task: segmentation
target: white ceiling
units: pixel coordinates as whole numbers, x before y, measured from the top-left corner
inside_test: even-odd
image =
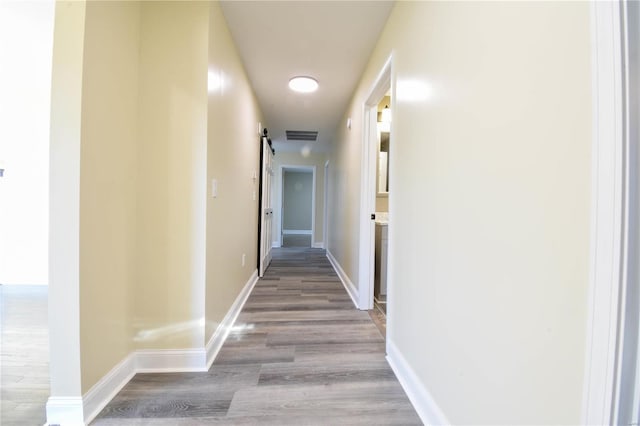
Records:
[[[329,150],[332,138],[351,97],[393,5],[393,1],[222,1],[222,9],[266,120],[263,126],[267,127],[276,151],[299,151],[306,145],[314,152],[325,152]],[[319,90],[310,94],[299,94],[288,89],[288,80],[295,75],[313,76],[319,83]],[[318,131],[318,140],[314,142],[286,141],[285,130]]]

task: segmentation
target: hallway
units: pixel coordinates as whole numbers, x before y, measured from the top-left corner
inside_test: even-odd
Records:
[[[263,278],[259,280],[210,370],[203,373],[137,374],[91,424],[97,425],[148,424],[158,425],[229,424],[403,424],[422,424],[385,358],[384,340],[366,312],[356,309],[321,249],[275,249],[272,263]]]

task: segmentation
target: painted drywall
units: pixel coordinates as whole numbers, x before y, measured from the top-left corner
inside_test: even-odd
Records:
[[[272,193],[274,210],[273,229],[273,243],[277,246],[281,245],[280,237],[281,233],[282,179],[282,166],[308,166],[315,167],[316,174],[315,226],[313,238],[313,244],[317,246],[323,244],[324,208],[325,195],[324,194],[324,175],[325,171],[324,166],[327,160],[327,154],[303,151],[297,152],[276,152],[274,159],[274,169],[275,175],[273,179]]]
[[[50,158],[49,169],[50,177],[49,292],[50,396],[55,397],[78,397],[82,394],[80,359],[80,164],[84,31],[86,2],[56,2],[55,13],[51,103]]]
[[[264,123],[258,105],[218,3],[213,1],[207,14],[209,25],[209,56],[208,67],[209,77],[207,152],[206,180],[208,191],[206,202],[206,234],[206,341],[208,341],[226,314],[241,290],[255,271],[257,262],[258,181],[253,179],[254,175],[259,176],[260,139],[258,133],[258,122]],[[218,183],[218,196],[214,199],[211,195],[211,183],[214,178]],[[241,263],[244,254],[246,264]]]
[[[376,212],[388,212],[389,210],[388,203],[389,205],[389,200],[388,196],[378,196],[377,194],[376,199]]]
[[[397,2],[344,119],[352,117],[352,130],[340,129],[331,160],[330,193],[330,250],[353,281],[357,284],[358,226],[363,104],[387,58],[393,53],[392,79],[394,119],[392,127],[389,245],[389,318],[387,335],[438,406],[453,424],[576,424],[580,422],[585,345],[589,236],[591,122],[590,24],[588,3],[548,2]]]
[[[263,120],[217,2],[60,2],[56,5],[51,120],[51,287],[50,292],[51,396],[79,397],[85,394],[134,349],[204,349],[206,322],[208,340],[255,270],[257,226],[257,182],[253,178],[259,163],[257,123]],[[220,71],[224,83],[215,90],[207,90],[208,71]],[[207,197],[207,183],[213,176],[220,181],[218,198]],[[243,253],[248,261],[241,265]]]
[[[0,5],[0,113],[2,124],[0,128],[0,169],[4,169],[4,174],[0,178],[0,284],[48,284],[49,166],[49,147],[52,50],[55,1],[48,0],[38,2],[2,1]]]
[[[140,6],[139,2],[87,2],[83,61],[82,114],[82,132],[80,198],[80,307],[82,387],[84,393],[129,353],[131,345],[131,314],[133,290],[138,282],[136,274],[137,180],[138,101]]]
[[[283,172],[283,209],[282,207],[283,227],[283,231],[299,230],[312,231],[312,212],[313,190],[313,172],[290,171],[285,169]]]
[[[204,316],[206,217],[207,125],[207,78],[209,7],[206,2],[141,2],[139,85],[139,131],[137,193],[138,208],[137,212],[138,264],[133,319],[135,330],[134,340],[136,348],[178,349],[204,346],[204,334],[202,323]]]

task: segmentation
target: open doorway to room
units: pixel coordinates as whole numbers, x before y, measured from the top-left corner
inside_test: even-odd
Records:
[[[385,338],[390,315],[389,302],[391,295],[391,283],[389,279],[389,250],[390,224],[389,201],[392,178],[390,163],[392,156],[392,136],[391,121],[393,106],[391,79],[391,57],[381,71],[364,106],[364,134],[361,207],[362,217],[360,224],[360,249],[359,270],[360,278],[359,293],[360,297],[359,304],[361,309],[369,310],[370,315]]]
[[[311,247],[315,228],[314,218],[315,206],[315,167],[290,167],[282,166],[282,194],[281,235],[282,247]]]
[[[48,283],[49,175],[49,152],[51,81],[55,3],[49,0],[37,2],[0,2],[0,112],[2,119],[0,132],[0,424],[42,424],[46,421],[45,406],[50,392],[49,356]]]

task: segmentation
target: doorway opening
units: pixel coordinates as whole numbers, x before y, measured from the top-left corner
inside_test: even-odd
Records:
[[[280,187],[281,191],[281,235],[282,247],[312,247],[315,228],[315,198],[316,174],[315,167],[297,166],[282,166],[281,174],[282,180]]]
[[[388,279],[390,268],[389,244],[392,227],[390,222],[389,203],[393,178],[391,163],[392,153],[392,129],[391,118],[394,107],[393,102],[391,78],[391,58],[389,58],[377,78],[364,105],[364,138],[362,166],[361,210],[362,214],[360,223],[359,294],[359,308],[368,311],[381,332],[385,337],[388,322],[392,314],[389,308],[392,295],[392,282]]]

